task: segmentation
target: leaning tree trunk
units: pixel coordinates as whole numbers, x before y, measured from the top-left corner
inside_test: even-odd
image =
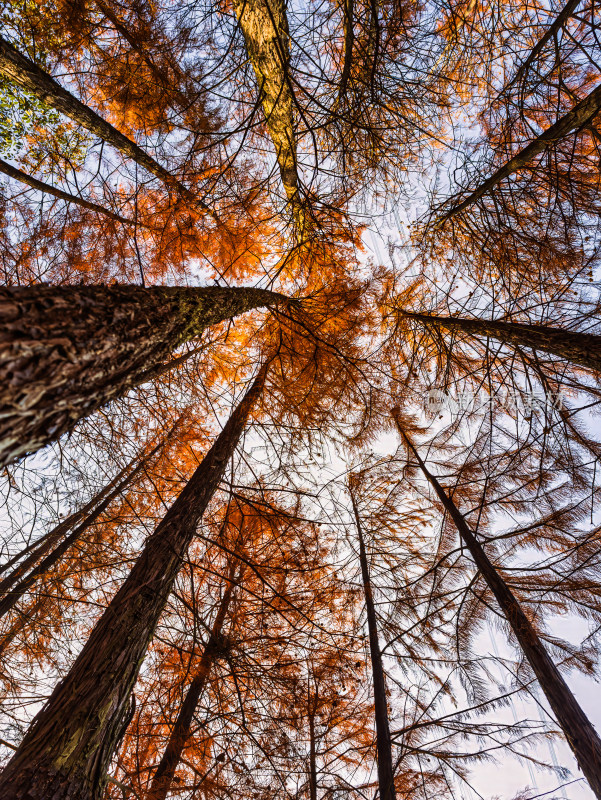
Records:
[[[134,161],[161,180],[169,188],[178,192],[190,202],[209,214],[219,223],[217,215],[210,209],[173,175],[139,146],[65,89],[50,75],[16,49],[10,42],[0,38],[0,75],[35,95],[39,100],[73,120],[87,130],[99,137],[126,156]]]
[[[296,137],[293,118],[293,95],[290,80],[290,39],[285,0],[234,0],[234,7],[245,41],[247,53],[254,70],[269,133],[274,145],[282,182],[296,223],[301,234],[304,223],[303,211],[299,190]]]
[[[534,325],[457,317],[444,317],[427,314],[401,311],[402,315],[408,318],[417,320],[427,326],[443,327],[451,331],[458,330],[469,335],[488,336],[504,343],[550,353],[570,362],[601,372],[601,336],[540,325]]]
[[[544,152],[548,146],[564,138],[580,129],[594,118],[601,110],[601,84],[592,91],[552,125],[495,171],[489,178],[485,180],[463,200],[452,205],[450,209],[444,212],[438,222],[439,225],[463,211],[489,192],[504,179],[528,165],[534,158]]]
[[[10,178],[25,184],[36,190],[80,206],[88,210],[94,211],[121,223],[132,225],[136,224],[135,221],[124,217],[100,205],[63,191],[34,177],[23,171],[0,159],[0,173],[6,174]]]
[[[416,449],[399,422],[395,409],[393,413],[399,430],[417,461],[425,477],[433,488],[446,511],[451,518],[482,576],[495,597],[539,683],[584,775],[597,798],[601,799],[601,739],[564,680],[518,601],[487,555],[455,504],[432,473],[428,470]]]
[[[181,344],[200,335],[205,328],[259,306],[271,305],[281,301],[283,296],[252,288],[232,288],[144,287],[125,285],[99,286],[58,286],[37,285],[26,287],[0,287],[0,467],[40,448],[72,429],[78,421],[161,370],[166,357]]]
[[[0,798],[8,800],[100,800],[104,791],[108,766],[129,721],[131,694],[142,662],[179,570],[205,510],[218,486],[238,443],[252,409],[263,389],[267,368],[265,364],[188,483],[147,542],[134,567],[98,622],[66,677],[59,683],[41,712],[36,716],[18,749],[0,776]]]
[[[352,489],[350,493],[359,543],[359,554],[368,628],[374,692],[374,701],[379,795],[381,800],[396,800],[392,754],[392,745],[389,724],[385,677],[378,637],[377,620],[366,550],[361,521]]]
[[[220,646],[223,626],[228,614],[230,603],[234,589],[234,571],[236,567],[235,561],[228,577],[228,582],[222,598],[207,642],[204,648],[198,668],[190,684],[168,741],[167,746],[153,777],[150,788],[146,796],[146,800],[165,800],[170,790],[174,775],[181,758],[182,752],[189,739],[193,718]]]

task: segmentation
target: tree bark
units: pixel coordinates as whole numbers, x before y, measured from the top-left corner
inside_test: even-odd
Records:
[[[300,186],[297,167],[297,148],[293,117],[293,95],[289,79],[290,59],[289,43],[290,39],[285,0],[234,0],[234,9],[245,40],[248,56],[254,70],[269,133],[274,144],[282,182],[297,225],[303,223],[299,190]]]
[[[597,372],[601,372],[601,336],[540,325],[531,325],[498,321],[457,317],[444,317],[421,313],[401,312],[403,316],[421,322],[425,325],[432,325],[452,330],[458,330],[469,335],[488,336],[504,343],[546,352],[557,356],[569,362],[586,367]]]
[[[375,713],[378,780],[380,800],[396,800],[396,794],[394,782],[394,772],[392,754],[392,744],[389,723],[385,676],[379,643],[376,612],[364,538],[361,521],[353,492],[350,490],[351,499],[359,543],[359,554],[368,628],[374,692],[374,707]]]
[[[179,192],[189,202],[207,212],[219,223],[217,215],[210,209],[173,175],[139,146],[65,89],[50,75],[20,52],[9,42],[0,37],[0,74],[15,84],[29,91],[44,103],[60,112],[103,140],[158,178],[170,189]]]
[[[460,213],[494,188],[500,181],[526,166],[538,155],[544,151],[549,145],[566,137],[582,127],[596,116],[601,109],[601,84],[579,102],[568,112],[499,168],[464,199],[454,205],[442,214],[438,225]]]
[[[20,746],[0,776],[0,797],[8,800],[100,800],[106,784],[107,770],[114,752],[125,730],[132,691],[143,659],[186,553],[209,502],[218,487],[226,467],[236,448],[254,404],[262,392],[268,364],[265,364],[186,486],[149,539],[128,577],[98,622],[66,677],[58,684],[45,706],[33,721]]]
[[[72,429],[79,420],[161,371],[166,357],[181,344],[200,335],[205,328],[255,307],[272,305],[282,300],[283,296],[252,288],[222,288],[144,287],[123,285],[101,286],[57,286],[36,285],[27,287],[0,287],[0,467],[46,445]]]
[[[0,583],[0,619],[14,607],[40,576],[44,574],[57,564],[70,547],[72,547],[109,506],[135,479],[159,450],[163,443],[159,443],[143,458],[137,457],[79,511],[75,512],[44,536],[39,548],[35,550],[5,578]],[[30,567],[34,567],[28,575],[20,580]],[[59,539],[71,530],[72,532],[61,541]],[[52,546],[59,543],[52,551]]]
[[[317,776],[316,751],[315,713],[311,709],[308,716],[309,730],[309,743],[310,747],[309,756],[309,800],[317,800]]]
[[[180,761],[182,752],[189,739],[193,718],[219,648],[223,626],[228,614],[230,603],[234,589],[234,571],[236,564],[234,563],[208,639],[202,654],[199,666],[189,687],[170,736],[165,751],[154,775],[146,800],[165,800],[170,789],[176,769]]]
[[[27,185],[36,190],[75,204],[87,209],[101,214],[121,223],[131,225],[135,224],[134,220],[128,219],[100,205],[63,191],[32,176],[0,159],[0,172],[11,178]]]
[[[447,494],[434,475],[430,473],[410,439],[401,426],[396,413],[397,409],[392,410],[398,429],[417,461],[423,473],[451,518],[482,576],[495,597],[538,681],[575,757],[595,796],[601,800],[601,741],[594,727],[580,706],[547,652],[540,638],[514,595],[490,560],[454,502]]]

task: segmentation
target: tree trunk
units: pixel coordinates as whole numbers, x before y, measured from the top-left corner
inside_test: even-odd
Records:
[[[452,331],[457,330],[470,335],[487,336],[508,344],[546,352],[557,356],[569,362],[583,366],[601,373],[601,336],[540,325],[534,325],[457,317],[442,317],[434,315],[408,312],[401,312],[403,316],[423,323],[445,328]]]
[[[399,430],[417,461],[424,475],[433,488],[446,511],[451,518],[482,576],[495,597],[538,681],[583,773],[596,797],[601,800],[601,741],[595,729],[578,703],[547,652],[540,638],[512,592],[491,562],[461,513],[433,474],[429,472],[419,454],[400,424],[394,409],[393,413]]]
[[[54,78],[25,56],[6,40],[0,38],[0,74],[16,85],[20,86],[33,94],[44,103],[60,112],[103,140],[161,180],[169,189],[178,191],[190,202],[206,211],[218,222],[218,218],[210,209],[173,175],[140,147],[59,84]]]
[[[289,78],[290,60],[289,43],[290,37],[286,11],[285,0],[234,0],[234,8],[245,40],[248,56],[254,70],[269,133],[274,144],[282,182],[297,225],[303,225],[297,166],[297,149],[293,118],[293,95]]]
[[[201,334],[204,328],[259,306],[271,305],[282,300],[282,296],[254,288],[202,288],[113,286],[37,286],[0,288],[0,467],[46,445],[72,429],[78,421],[110,401],[124,395],[133,387],[163,368],[165,358],[181,344]]]
[[[226,587],[197,671],[188,689],[169,739],[166,749],[154,775],[146,800],[165,800],[171,786],[176,769],[180,761],[182,752],[189,738],[190,730],[195,712],[220,645],[222,629],[227,616],[234,588],[234,570],[237,564],[233,563]]]
[[[137,457],[129,464],[106,486],[80,510],[72,514],[43,537],[40,547],[36,549],[4,579],[0,583],[0,619],[11,610],[41,575],[46,573],[57,564],[70,547],[72,547],[109,506],[135,479],[159,450],[163,443],[159,443],[143,458]],[[43,559],[24,579],[18,580],[36,563]],[[49,553],[53,546],[70,530],[73,531]]]
[[[315,715],[313,711],[310,711],[308,719],[309,725],[310,750],[309,755],[309,796],[310,800],[317,800],[317,776],[316,753]]]
[[[125,730],[132,691],[142,662],[179,570],[205,510],[217,488],[238,443],[250,413],[263,388],[267,369],[265,364],[186,486],[149,539],[128,577],[99,620],[68,674],[57,686],[45,706],[33,721],[20,746],[0,776],[0,796],[6,800],[99,800],[105,788],[107,770],[114,752]]]
[[[520,66],[515,76],[504,88],[503,93],[507,93],[509,89],[524,77],[530,66],[546,45],[557,33],[574,13],[577,7],[581,4],[582,0],[569,0],[548,28],[532,49],[525,60]]]
[[[379,644],[376,613],[363,532],[360,517],[352,489],[350,493],[359,543],[359,553],[367,619],[374,691],[374,703],[376,730],[378,780],[380,800],[396,800],[396,794],[394,782],[394,772],[392,754],[392,745],[389,724],[385,677]]]
[[[0,172],[15,180],[25,184],[38,191],[51,195],[67,202],[73,203],[82,207],[99,213],[121,223],[131,225],[135,224],[134,220],[128,219],[102,206],[66,192],[33,177],[21,170],[0,159]]]
[[[568,112],[498,169],[463,200],[457,203],[442,214],[439,224],[457,215],[493,189],[500,181],[526,166],[538,155],[542,153],[549,145],[562,139],[581,128],[595,117],[601,109],[601,84],[578,103]]]

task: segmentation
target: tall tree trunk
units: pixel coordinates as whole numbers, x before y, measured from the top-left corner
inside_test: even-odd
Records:
[[[518,601],[488,557],[455,504],[432,473],[430,473],[410,439],[401,426],[396,408],[392,412],[399,430],[409,449],[415,457],[423,473],[451,518],[482,576],[495,597],[537,679],[586,779],[596,797],[601,800],[601,741],[595,729],[571,692]]]
[[[344,39],[344,53],[343,62],[338,91],[338,98],[339,102],[345,98],[348,84],[350,78],[353,61],[354,29],[354,0],[343,0],[343,11],[344,19],[343,23]]]
[[[132,692],[140,667],[179,570],[205,510],[219,484],[228,463],[234,452],[252,409],[263,388],[268,364],[265,364],[186,486],[149,539],[128,577],[99,620],[68,674],[57,686],[45,706],[33,721],[20,746],[0,776],[0,796],[5,800],[101,800],[106,782],[107,768],[126,727]]]
[[[545,326],[456,317],[444,317],[420,313],[401,312],[404,317],[417,320],[427,326],[442,327],[452,331],[457,330],[470,335],[487,336],[505,343],[553,354],[567,361],[601,372],[601,336]]]
[[[97,520],[109,506],[125,489],[129,487],[163,445],[161,441],[142,459],[138,456],[80,510],[70,515],[43,537],[40,547],[36,549],[4,579],[0,583],[0,619],[14,607],[40,576],[48,572]],[[34,567],[28,575],[20,580],[30,567]],[[70,531],[72,532],[60,542],[61,538]],[[61,543],[52,549],[57,542]]]
[[[438,224],[457,215],[493,189],[500,181],[526,166],[538,155],[542,153],[549,145],[562,139],[581,128],[595,117],[601,109],[601,84],[579,102],[568,112],[499,168],[464,199],[454,205],[442,214]]]
[[[218,222],[218,216],[210,209],[173,175],[137,144],[122,133],[64,88],[50,75],[20,52],[9,42],[0,37],[0,74],[16,85],[20,86],[33,94],[44,103],[60,112],[100,138],[158,178],[170,189],[179,192],[188,201],[206,211]]]
[[[359,546],[359,554],[368,628],[374,692],[374,706],[375,712],[378,780],[380,800],[396,800],[391,740],[388,713],[385,676],[379,644],[376,613],[365,544],[361,521],[352,488],[350,494],[358,536]]]
[[[124,395],[134,386],[150,378],[164,367],[164,359],[179,345],[201,334],[205,328],[255,307],[271,305],[282,300],[282,296],[254,288],[217,288],[144,287],[123,285],[101,286],[56,286],[37,285],[25,287],[0,287],[0,467],[46,445],[72,429],[78,421],[109,401]]]
[[[227,584],[207,642],[203,651],[199,666],[189,687],[168,741],[167,746],[155,773],[145,800],[165,800],[171,786],[176,769],[180,761],[182,752],[189,738],[193,718],[219,648],[223,626],[228,614],[230,603],[235,586],[234,579],[234,572],[237,566],[235,562],[231,566]]]
[[[514,77],[504,88],[504,94],[514,85],[525,76],[530,66],[541,52],[545,46],[558,32],[574,13],[576,9],[582,2],[582,0],[568,0],[568,1],[548,28],[532,49],[520,66]]]
[[[4,161],[0,158],[0,172],[11,178],[27,185],[36,190],[75,204],[87,209],[101,214],[121,223],[130,225],[134,225],[135,221],[124,217],[100,205],[63,191],[32,176]]]
[[[308,717],[309,729],[309,743],[310,747],[309,756],[309,796],[310,800],[317,800],[317,776],[316,751],[315,712],[310,709]]]
[[[282,182],[297,225],[302,230],[304,220],[299,190],[300,186],[297,167],[297,148],[293,117],[293,96],[290,80],[290,39],[285,0],[234,0],[234,8],[245,40],[248,56],[254,70],[269,133],[274,144]]]

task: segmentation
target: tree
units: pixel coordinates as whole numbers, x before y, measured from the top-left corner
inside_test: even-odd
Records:
[[[388,705],[384,670],[382,663],[382,656],[378,639],[378,633],[376,612],[370,577],[368,559],[360,517],[352,488],[349,488],[359,544],[359,554],[368,626],[372,675],[373,675],[375,718],[376,722],[378,763],[378,779],[379,793],[382,800],[396,800],[392,754],[392,748],[388,716]]]
[[[49,194],[62,200],[76,204],[82,207],[108,217],[118,222],[130,225],[134,224],[134,221],[126,218],[98,204],[68,193],[48,184],[29,175],[22,170],[16,168],[0,158],[0,171],[9,177],[19,181],[38,191]]]
[[[0,38],[0,74],[37,96],[42,102],[48,104],[112,145],[116,149],[139,164],[162,181],[170,189],[180,192],[187,201],[201,208],[219,221],[218,215],[186,187],[180,181],[135,143],[61,86],[46,72],[16,50],[10,42]]]
[[[50,791],[63,798],[100,798],[105,786],[107,768],[131,715],[130,695],[151,637],[198,524],[220,481],[239,440],[252,409],[262,392],[268,366],[267,361],[185,488],[150,538],[127,579],[102,616],[66,678],[57,686],[51,699],[34,721],[27,735],[0,777],[3,796],[16,798],[26,793],[31,797],[47,797]]]
[[[281,297],[258,289],[223,289],[215,287],[188,289],[169,287],[146,288],[118,285],[65,287],[38,286],[2,289],[3,354],[0,372],[4,388],[0,404],[4,409],[1,437],[1,463],[5,464],[39,448],[72,429],[78,420],[140,383],[153,378],[162,369],[164,359],[182,343],[201,334],[206,327],[254,307],[281,301]]]
[[[422,472],[434,490],[439,500],[452,520],[484,579],[492,591],[531,667],[588,782],[597,797],[601,797],[601,776],[599,768],[601,749],[601,741],[593,726],[565,682],[556,666],[548,654],[533,626],[499,572],[489,560],[484,550],[457,507],[437,479],[427,468],[402,424],[397,408],[393,412],[400,433],[410,452],[416,459]]]
[[[547,326],[539,324],[526,324],[496,320],[476,319],[456,316],[446,317],[421,313],[400,311],[402,315],[428,326],[484,337],[491,337],[503,343],[550,353],[572,363],[586,367],[597,372],[601,370],[601,339],[598,335]]]

